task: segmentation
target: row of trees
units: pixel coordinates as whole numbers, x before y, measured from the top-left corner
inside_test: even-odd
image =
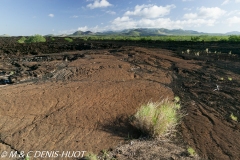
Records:
[[[141,36],[92,36],[76,37],[73,38],[80,38],[86,41],[91,40],[120,40],[139,41],[149,41],[153,40],[162,41],[191,41],[195,42],[202,41],[225,41],[236,42],[240,42],[240,36],[235,35],[227,36],[213,36],[204,35],[200,36],[143,36],[145,37]],[[27,38],[26,37],[22,37],[17,41],[20,43],[29,43],[46,42],[46,38],[42,36],[37,34],[38,35],[31,36]],[[71,42],[74,40],[66,36],[65,40],[69,42]]]

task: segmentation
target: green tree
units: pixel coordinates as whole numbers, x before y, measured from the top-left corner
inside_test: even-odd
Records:
[[[231,35],[228,39],[229,41],[240,42],[240,36],[235,35]]]
[[[198,36],[193,36],[195,37],[191,37],[191,41],[197,42],[195,41],[200,41],[200,37]]]

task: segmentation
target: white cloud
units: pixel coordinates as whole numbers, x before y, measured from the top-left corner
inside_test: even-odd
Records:
[[[199,8],[197,10],[199,11],[196,13],[188,13],[183,16],[186,19],[200,18],[207,19],[218,19],[224,15],[225,15],[226,11],[221,9],[217,7],[208,8],[204,7]]]
[[[195,27],[204,26],[202,25],[209,26],[214,26],[218,23],[220,22],[216,21],[226,14],[226,11],[221,9],[217,7],[205,8],[207,7],[200,7],[202,8],[197,8],[197,12],[195,13],[188,13],[184,14],[183,19],[185,19],[181,21],[181,24],[184,26]]]
[[[89,30],[90,29],[86,26],[82,27],[77,28],[79,29],[77,30],[82,31],[84,32]]]
[[[229,3],[231,1],[229,0],[224,0],[224,2],[220,5],[225,5]]]
[[[112,6],[112,4],[111,4],[106,0],[95,0],[94,3],[91,3],[86,6],[89,7],[91,9],[100,8]]]
[[[182,17],[185,19],[193,19],[198,17],[199,16],[195,13],[190,13],[186,14]]]
[[[236,3],[240,3],[240,0],[235,0]]]
[[[117,13],[113,11],[106,11],[106,13],[113,15],[115,15]]]
[[[199,10],[199,17],[208,18],[218,19],[219,18],[225,14],[226,12],[226,11],[221,9],[217,7],[207,8],[205,7],[201,7]]]
[[[165,28],[172,29],[190,27],[200,27],[204,25],[209,26],[214,26],[214,25],[216,22],[216,20],[212,19],[197,19],[179,20],[175,20],[177,21],[172,20],[169,18],[161,18],[153,19],[143,18],[139,20],[133,19],[128,18],[130,17],[117,17],[112,23],[111,29],[114,30],[118,30],[132,28]]]
[[[234,16],[235,17],[228,18],[227,21],[229,26],[231,26],[235,24],[240,24],[240,17]]]
[[[64,34],[65,35],[74,33],[76,30],[77,29],[70,29],[68,30],[61,30],[57,32],[60,34]]]
[[[236,15],[240,15],[240,10],[234,10],[229,12],[228,11],[227,16]]]
[[[97,32],[102,31],[105,29],[103,28],[99,28],[98,24],[97,26],[93,27],[83,26],[85,27],[80,27],[76,30],[85,32],[88,31]]]
[[[80,16],[75,15],[73,16],[69,17],[71,18],[78,18]]]
[[[49,14],[48,16],[52,18],[54,17],[54,14]]]
[[[172,9],[176,7],[175,5],[168,5],[164,7],[163,6],[149,5],[137,5],[136,7],[135,5],[135,10],[133,11],[129,11],[125,12],[124,16],[137,16],[147,18],[156,18],[165,16],[169,14],[171,10]]]
[[[183,19],[177,20],[173,20],[167,17],[163,17],[170,13],[171,9],[175,7],[174,5],[169,5],[165,7],[152,5],[139,5],[135,7],[134,11],[126,11],[122,17],[118,17],[112,21],[111,26],[109,26],[109,29],[116,30],[126,29],[131,28],[169,28],[167,29],[183,28],[190,27],[188,28],[207,26],[214,26],[218,23],[220,23],[218,20],[227,13],[223,10],[217,7],[207,8],[205,7],[197,8],[195,13],[188,13],[183,16]],[[158,10],[156,9],[154,8],[158,8]]]
[[[193,9],[191,8],[185,8],[182,10],[190,11]]]

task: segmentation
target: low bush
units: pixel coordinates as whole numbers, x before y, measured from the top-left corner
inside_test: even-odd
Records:
[[[40,35],[36,34],[36,35],[28,37],[29,38],[21,37],[18,41],[18,43],[33,43],[46,42],[45,36],[44,38],[42,35]]]
[[[18,41],[18,43],[25,43],[26,40],[28,40],[24,37],[21,37]]]
[[[168,136],[174,131],[175,131],[176,127],[183,116],[183,115],[180,111],[179,103],[171,102],[168,100],[162,100],[164,101],[152,103],[154,102],[150,102],[145,105],[142,105],[135,115],[134,114],[133,124],[136,128],[140,129],[143,133],[148,135],[154,138],[159,138]]]
[[[72,39],[68,37],[64,39],[69,42],[73,42],[73,39]]]

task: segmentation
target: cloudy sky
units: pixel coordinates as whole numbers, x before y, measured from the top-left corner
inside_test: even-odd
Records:
[[[195,30],[197,31],[213,33],[223,33],[231,31],[240,31],[240,0],[0,0],[0,17],[1,21],[0,30],[0,35],[5,34],[13,35],[54,34],[68,34],[78,30],[86,31],[90,30],[94,32],[112,30],[119,30],[131,28],[158,28]]]

